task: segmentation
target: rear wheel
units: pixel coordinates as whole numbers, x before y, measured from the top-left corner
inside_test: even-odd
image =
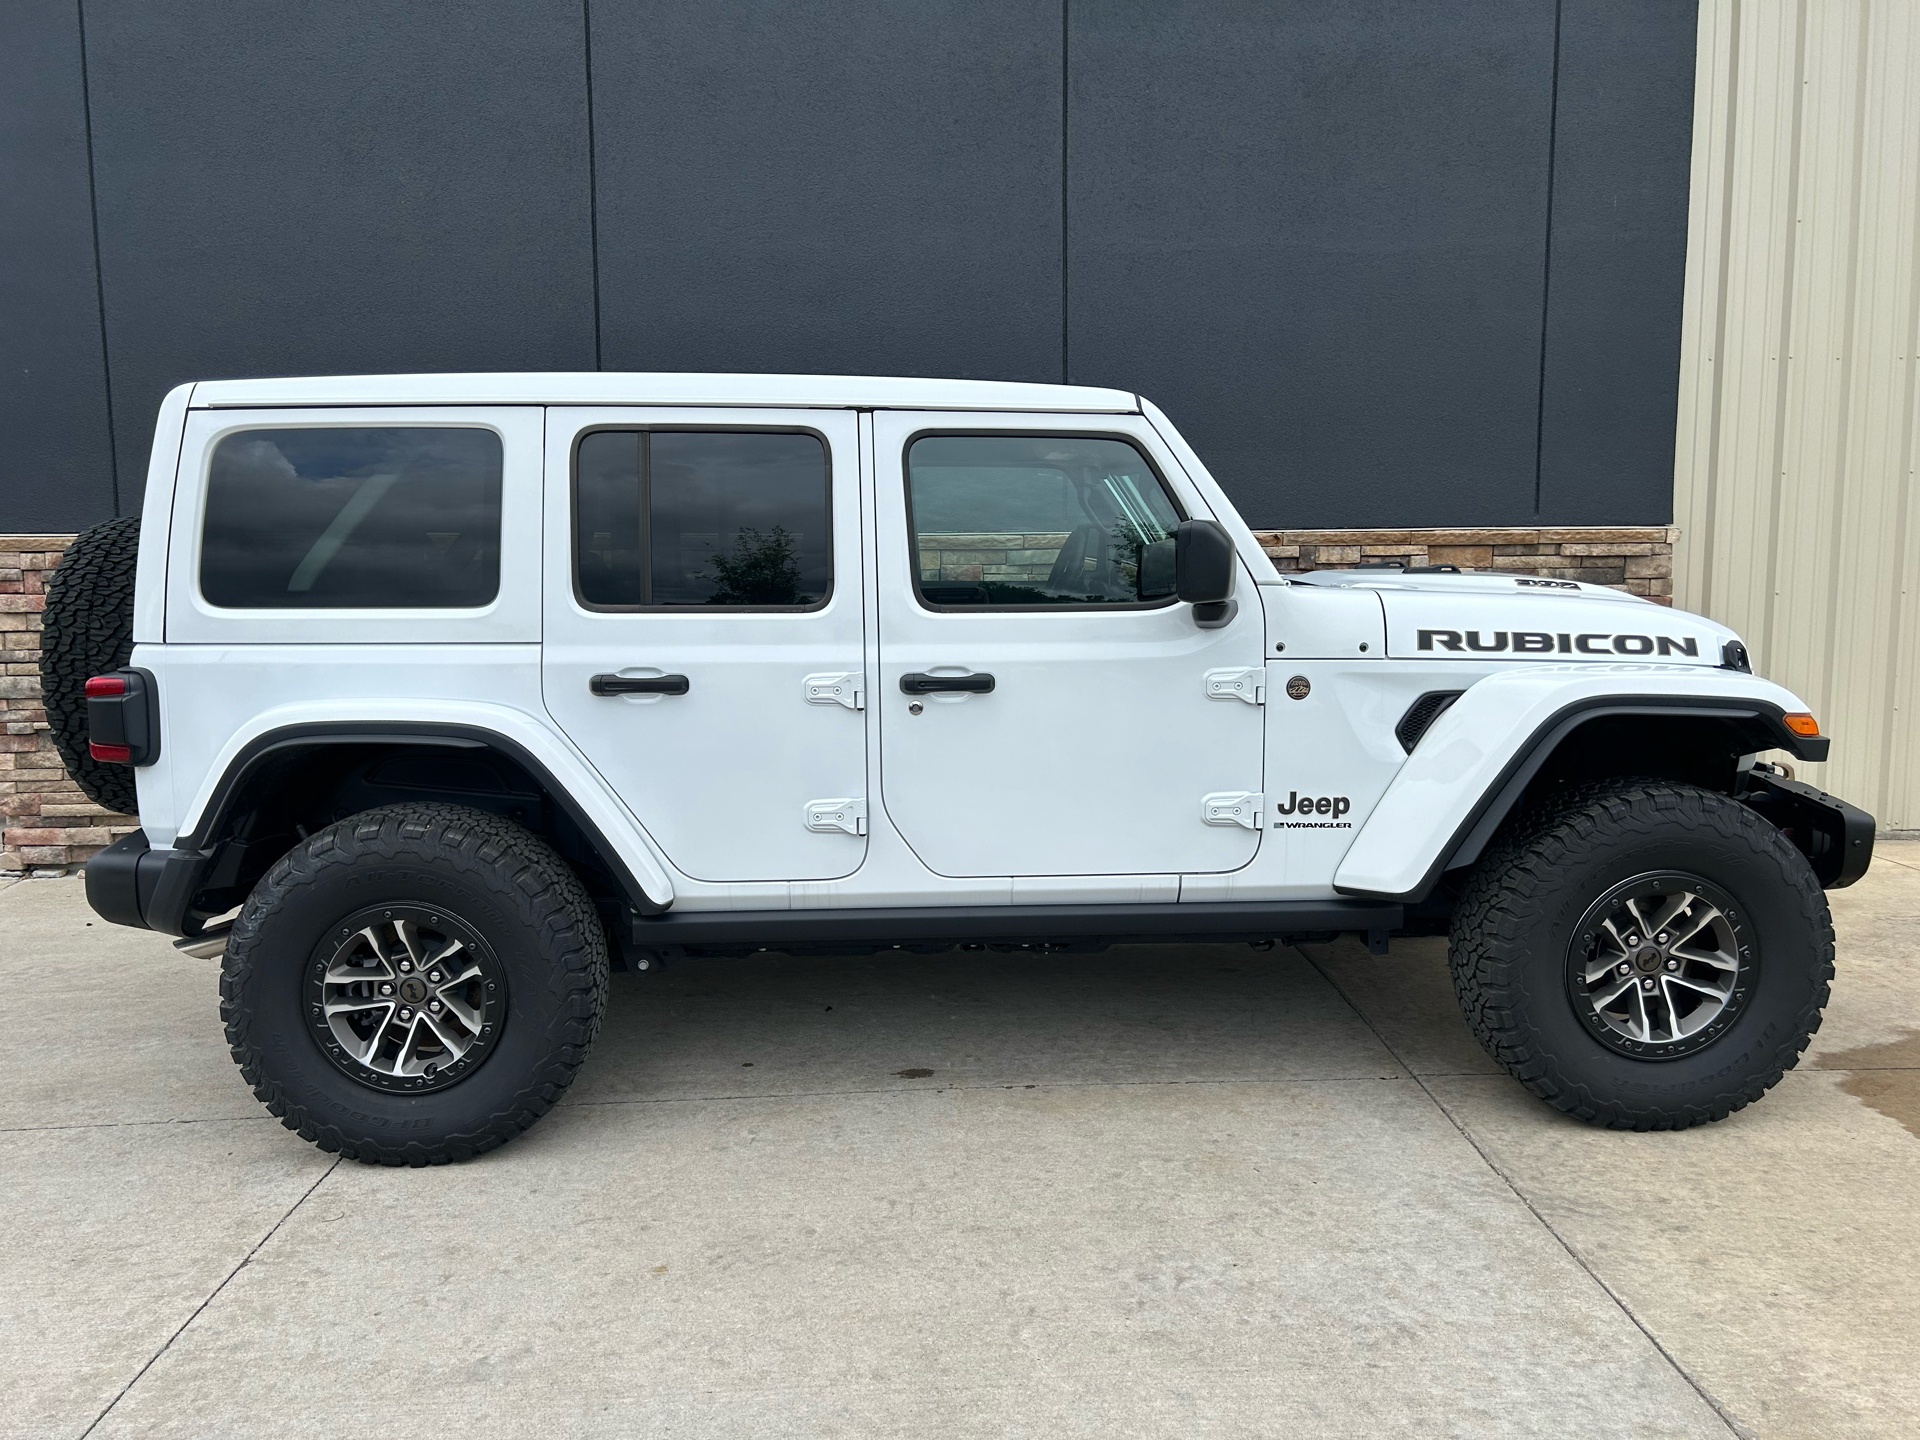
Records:
[[[289,1128],[328,1151],[383,1164],[427,1165],[472,1157],[524,1131],[559,1099],[588,1053],[605,1005],[609,967],[604,935],[585,889],[557,854],[536,836],[494,815],[458,806],[422,803],[369,811],[316,833],[278,862],[247,900],[225,949],[221,1009],[233,1055],[258,1098]]]
[[[1456,909],[1449,953],[1455,988],[1470,1026],[1490,1055],[1537,1095],[1569,1114],[1605,1126],[1640,1130],[1680,1128],[1723,1117],[1760,1097],[1795,1064],[1820,1022],[1833,971],[1832,927],[1826,900],[1806,859],[1768,822],[1725,794],[1659,781],[1608,782],[1583,789],[1518,828],[1479,862]]]

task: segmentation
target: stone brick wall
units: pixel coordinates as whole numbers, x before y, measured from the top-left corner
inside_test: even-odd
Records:
[[[53,745],[41,703],[38,671],[40,618],[46,582],[71,535],[0,536],[0,727],[0,873],[63,870],[85,860],[100,848],[138,826],[135,818],[108,812],[90,802],[67,777]]]
[[[1065,545],[1069,532],[1025,533],[954,533],[922,532],[918,537],[920,577],[928,581],[1002,581],[1036,585],[1048,580],[1060,549]]]
[[[1608,585],[1670,605],[1674,533],[1669,527],[1573,528],[1423,529],[1315,531],[1256,531],[1256,537],[1282,573],[1353,567],[1369,562],[1400,561],[1411,565],[1452,564],[1464,569],[1537,574]],[[1040,534],[922,534],[919,538],[921,576],[926,580],[1044,582],[1067,533]]]
[[[1256,531],[1256,538],[1281,572],[1352,568],[1367,562],[1402,561],[1411,565],[1452,564],[1467,569],[1530,573],[1609,586],[1671,605],[1675,531],[1671,527],[1537,528]]]
[[[0,795],[0,873],[64,869],[77,864],[138,824],[132,817],[112,814],[89,802],[66,776],[52,744],[38,692],[39,625],[46,581],[70,535],[0,535]],[[1425,529],[1255,532],[1261,544],[1281,572],[1354,567],[1366,561],[1399,561],[1544,575],[1610,585],[1670,605],[1674,531],[1666,527],[1576,528]],[[921,571],[927,579],[1045,581],[1065,533],[922,536]]]

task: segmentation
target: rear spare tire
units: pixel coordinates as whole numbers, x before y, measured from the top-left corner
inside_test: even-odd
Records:
[[[99,762],[90,757],[85,683],[89,677],[125,667],[131,657],[135,577],[140,525],[139,517],[122,517],[85,530],[69,545],[49,582],[42,620],[40,667],[43,703],[54,743],[69,775],[89,799],[111,811],[132,815],[137,808],[134,768],[124,764]]]

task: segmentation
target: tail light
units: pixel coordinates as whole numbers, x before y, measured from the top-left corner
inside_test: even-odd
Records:
[[[94,761],[148,765],[158,758],[160,744],[154,677],[144,670],[130,668],[89,678],[84,687],[88,710],[89,752]]]

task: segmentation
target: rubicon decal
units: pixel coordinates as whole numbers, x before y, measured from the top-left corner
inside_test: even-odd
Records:
[[[1504,631],[1424,629],[1418,630],[1417,649],[1421,651],[1538,654],[1572,654],[1594,656],[1699,656],[1698,642],[1695,637],[1652,636],[1640,634]]]

